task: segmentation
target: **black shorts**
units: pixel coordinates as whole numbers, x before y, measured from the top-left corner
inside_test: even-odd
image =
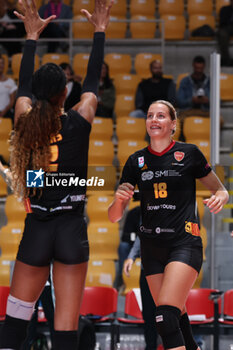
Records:
[[[141,241],[141,253],[142,263],[146,276],[156,274],[163,273],[166,265],[173,261],[177,261],[182,262],[192,267],[199,273],[202,265],[203,259],[203,250],[201,246],[194,246],[185,244],[178,246],[168,247],[162,246],[158,246],[153,238],[142,238]]]
[[[18,250],[17,259],[27,264],[35,266],[47,266],[53,261],[58,261],[65,264],[78,264],[88,261],[89,257],[89,245],[87,235],[87,226],[84,217],[78,216],[76,212],[64,213],[47,218],[42,219],[33,214],[28,214],[25,221],[25,226],[22,239]]]

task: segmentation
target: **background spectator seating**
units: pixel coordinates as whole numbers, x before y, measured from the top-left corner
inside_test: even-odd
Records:
[[[10,282],[11,272],[10,262],[11,261],[0,258],[0,286],[10,286]]]
[[[114,155],[114,147],[112,141],[102,140],[90,140],[89,149],[89,155],[88,162],[89,166],[96,165],[102,165],[100,166],[106,165],[111,166],[113,161]]]
[[[47,53],[42,56],[41,63],[43,65],[47,63],[51,63],[51,62],[56,64],[59,65],[62,63],[70,63],[69,56],[68,54],[52,53]]]
[[[146,131],[145,120],[140,118],[126,117],[122,117],[117,120],[116,128],[116,132],[118,140],[118,141],[127,140],[131,140],[142,141],[145,139]]]
[[[134,65],[135,70],[137,75],[138,75],[142,78],[146,78],[151,77],[150,67],[150,63],[155,60],[162,62],[162,58],[161,54],[144,53],[140,53],[135,56]]]
[[[187,3],[187,9],[188,15],[199,14],[212,15],[213,11],[213,1],[211,0],[188,0]]]
[[[121,167],[124,165],[130,154],[132,154],[138,150],[143,148],[147,146],[149,144],[145,141],[127,140],[123,140],[119,142],[118,147],[118,152],[117,156]]]
[[[130,12],[131,16],[134,15],[151,16],[155,15],[155,1],[153,0],[131,0],[130,3]]]
[[[220,78],[220,92],[221,100],[224,101],[233,101],[233,74],[231,74],[221,73]]]
[[[214,36],[191,36],[192,31],[204,25],[209,25],[215,32],[215,18],[213,15],[209,14],[210,15],[199,13],[201,14],[191,14],[189,17],[189,25],[190,39],[199,40],[207,40],[214,39]]]
[[[106,38],[109,39],[123,39],[126,37],[127,23],[125,22],[119,22],[119,20],[125,20],[125,17],[121,16],[111,16],[109,25],[106,31]]]
[[[95,117],[93,121],[92,128],[91,132],[90,137],[92,140],[106,140],[110,141],[112,137],[113,129],[113,124],[112,119],[108,118]]]
[[[89,53],[76,53],[73,58],[73,62],[72,67],[75,74],[76,75],[78,75],[84,78],[86,75],[87,68],[89,57],[90,56]]]
[[[114,5],[111,9],[111,15],[114,16],[126,17],[127,11],[127,4],[126,0],[115,0],[114,3]]]
[[[131,270],[130,271],[130,277],[127,277],[123,271],[123,278],[125,286],[124,294],[127,294],[131,289],[135,288],[139,288],[139,282],[141,270],[141,259],[139,258],[137,258],[134,263]]]
[[[12,76],[13,74],[12,78],[15,78],[13,79],[18,80],[19,76],[19,71],[22,57],[22,53],[16,53],[18,54],[13,54],[11,58],[11,62]],[[33,70],[37,70],[39,68],[40,64],[40,60],[38,55],[36,53],[35,58],[35,69]]]
[[[74,16],[76,16],[81,15],[80,9],[84,9],[88,10],[91,14],[94,10],[94,0],[73,0],[72,11]]]
[[[103,222],[109,223],[108,214],[108,208],[111,203],[113,200],[113,192],[112,195],[106,195],[101,193],[97,193],[97,194],[89,196],[88,198],[86,210],[87,210],[87,215],[90,223]]]
[[[193,139],[192,140],[192,144],[198,145],[197,146],[202,152],[206,158],[209,163],[210,159],[210,142],[209,140],[205,140],[199,138]]]
[[[6,197],[7,195],[7,185],[5,181],[4,181],[2,177],[0,177],[0,198],[2,197]]]
[[[156,26],[156,22],[145,22],[145,20],[154,20],[154,17],[147,15],[148,16],[137,15],[133,15],[132,17],[131,15],[131,20],[141,20],[143,22],[133,22],[133,21],[130,23],[130,27],[131,37],[134,39],[151,39],[155,38]]]
[[[165,35],[164,33],[165,40],[183,40],[185,35],[186,24],[185,17],[181,15],[162,15],[160,18],[164,20],[165,24]],[[159,26],[161,32],[162,28],[161,23]]]
[[[114,85],[116,89],[116,94],[125,94],[134,95],[136,92],[137,86],[141,80],[140,76],[139,76],[135,74],[116,74],[114,78]]]
[[[76,20],[80,21],[78,22],[73,23],[73,35],[74,39],[91,39],[93,36],[93,28],[86,18],[80,15],[75,15],[73,19]]]
[[[115,111],[117,118],[129,115],[129,113],[135,109],[135,103],[134,105],[135,96],[132,94],[128,95],[124,94],[118,94],[120,95],[116,95],[115,110]]]
[[[184,120],[183,129],[183,133],[186,140],[188,142],[192,143],[193,138],[194,139],[200,139],[204,141],[205,140],[209,141],[210,139],[210,118],[200,117],[196,116],[192,116],[190,117],[186,117]]]
[[[109,68],[109,73],[110,77],[114,78],[116,74],[126,74],[130,73],[131,69],[131,56],[128,54],[112,53],[110,53],[105,55],[104,61],[108,64]]]
[[[165,15],[183,15],[184,11],[184,0],[159,0],[158,9],[159,14],[160,16]]]
[[[115,279],[115,264],[113,260],[90,260],[88,266],[88,270],[86,280],[86,286],[102,286],[111,287],[113,286],[113,282]]]
[[[216,0],[216,4],[215,2],[216,8],[216,14],[218,18],[219,14],[221,7],[230,5],[230,0]]]
[[[88,167],[88,180],[92,177],[97,177],[100,179],[104,179],[104,187],[88,186],[87,191],[87,195],[101,193],[105,193],[109,194],[110,193],[114,193],[115,188],[116,186],[117,176],[117,172],[115,166],[111,165],[93,165]]]
[[[101,222],[91,222],[88,226],[88,235],[90,247],[90,258],[93,260],[118,260],[118,254],[117,252],[120,240],[119,235],[119,223]]]

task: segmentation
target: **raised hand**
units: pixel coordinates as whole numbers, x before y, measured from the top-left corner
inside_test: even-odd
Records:
[[[95,31],[101,32],[105,32],[106,29],[108,25],[110,17],[110,10],[114,2],[114,0],[110,0],[108,7],[107,4],[106,0],[95,0],[95,8],[93,14],[91,15],[87,10],[83,9],[81,11],[82,14],[85,15],[89,22],[95,27]]]
[[[134,186],[133,186],[129,183],[122,183],[117,189],[117,191],[115,193],[115,198],[119,200],[128,200],[132,198],[134,193]]]
[[[20,12],[14,11],[15,15],[24,22],[25,29],[27,34],[27,39],[36,40],[38,39],[41,33],[48,24],[50,22],[57,17],[53,15],[45,19],[42,19],[39,15],[34,0],[19,0],[19,3],[21,7],[24,14],[25,15],[18,13]]]

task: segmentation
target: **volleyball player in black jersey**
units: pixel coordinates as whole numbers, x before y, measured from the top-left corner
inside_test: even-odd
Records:
[[[158,332],[162,338],[165,349],[194,350],[199,349],[193,338],[189,321],[185,308],[185,302],[189,292],[193,285],[201,268],[202,262],[202,244],[199,232],[196,213],[195,188],[195,179],[197,178],[211,191],[212,196],[204,201],[211,212],[218,213],[228,200],[228,193],[213,171],[200,151],[195,145],[172,141],[172,135],[175,131],[176,125],[176,112],[173,106],[167,101],[157,101],[150,105],[147,115],[146,125],[150,140],[150,146],[130,155],[124,167],[121,180],[113,202],[109,208],[109,217],[112,222],[120,220],[127,205],[133,194],[135,185],[138,185],[141,198],[141,205],[142,223],[139,234],[141,242],[141,251],[142,263],[152,296],[157,307],[156,316],[156,324]]]
[[[39,17],[34,0],[21,0],[24,16],[16,12],[17,17],[23,20],[27,35],[20,71],[18,96],[15,109],[15,127],[11,139],[11,169],[13,180],[13,189],[16,194],[25,200],[28,211],[22,240],[18,252],[9,296],[7,304],[7,313],[0,340],[0,349],[19,349],[26,335],[26,329],[33,312],[34,306],[43,289],[49,274],[50,264],[53,263],[53,279],[56,299],[54,327],[54,350],[77,350],[77,333],[79,313],[84,286],[89,254],[86,226],[83,214],[85,195],[85,186],[81,185],[61,188],[45,187],[41,190],[26,188],[26,170],[41,170],[36,174],[40,177],[42,172],[51,170],[64,173],[73,173],[81,179],[85,179],[87,175],[87,164],[89,136],[97,105],[97,93],[104,52],[105,31],[108,25],[112,0],[108,6],[105,0],[95,0],[95,9],[92,15],[85,10],[81,10],[95,29],[94,38],[86,76],[80,102],[64,115],[62,109],[66,95],[66,79],[63,70],[55,64],[46,64],[33,74],[36,43],[40,34],[46,26],[55,16],[50,17],[44,20]]]

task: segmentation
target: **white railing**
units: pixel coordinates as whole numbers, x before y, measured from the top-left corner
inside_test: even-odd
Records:
[[[106,45],[119,46],[131,46],[138,45],[143,46],[152,45],[158,45],[161,47],[160,51],[163,61],[163,67],[165,63],[165,50],[164,27],[164,20],[158,19],[112,19],[111,22],[120,23],[126,23],[130,25],[130,23],[140,23],[144,22],[149,23],[156,23],[157,27],[161,23],[160,37],[156,37],[151,39],[135,39],[128,37],[121,39],[117,39],[107,38]],[[73,36],[72,23],[82,23],[87,19],[58,19],[54,22],[65,23],[69,23],[69,32],[68,37],[64,38],[40,38],[38,42],[40,43],[53,42],[64,42],[68,43],[69,47],[68,52],[70,59],[72,63],[73,51],[75,44],[80,43],[83,45],[90,46],[93,38],[88,39],[74,38]],[[3,42],[24,42],[25,38],[0,38],[0,44]],[[17,19],[15,20],[8,20],[7,23],[23,23]],[[7,21],[4,20],[0,20],[0,24]],[[130,31],[130,28],[126,29]]]

